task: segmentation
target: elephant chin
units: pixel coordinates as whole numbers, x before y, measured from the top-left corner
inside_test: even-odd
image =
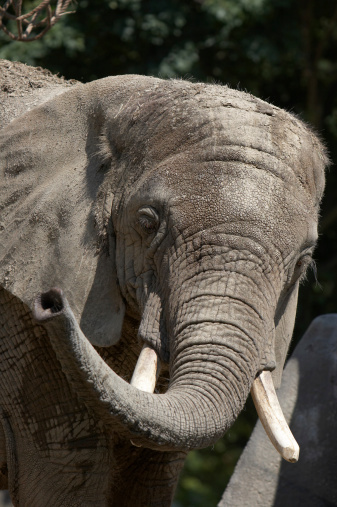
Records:
[[[163,421],[163,411],[154,412],[152,408],[168,395],[152,395],[160,372],[160,360],[155,350],[144,344],[131,381],[131,386],[113,372],[97,353],[80,329],[65,297],[60,289],[54,288],[38,297],[35,302],[33,313],[35,319],[47,328],[52,345],[66,375],[83,400],[98,412],[104,420],[116,419],[129,429],[133,444],[160,449],[189,448],[201,446],[197,443],[193,445],[188,444],[188,436],[181,439],[180,435],[175,437],[174,427],[169,428],[164,425],[176,418],[176,411],[166,417],[167,421]],[[299,448],[285,420],[276,395],[270,372],[262,371],[254,381],[251,392],[260,419],[271,441],[282,457],[291,462],[297,462],[299,454]],[[138,409],[142,407],[143,417],[138,417]]]

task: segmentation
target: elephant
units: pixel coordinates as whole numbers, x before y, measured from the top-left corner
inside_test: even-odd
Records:
[[[301,458],[295,466],[283,462],[267,440],[262,425],[258,422],[229,482],[219,506],[246,507],[253,505],[257,507],[280,507],[286,505],[290,507],[323,507],[337,505],[337,485],[336,480],[337,454],[336,425],[337,411],[336,407],[337,363],[337,313],[318,316],[312,323],[300,341],[286,366],[279,396],[286,417],[296,437],[301,445]]]
[[[1,67],[2,112],[0,138],[1,202],[0,250],[1,350],[0,429],[1,487],[9,488],[14,505],[31,506],[165,506],[171,504],[179,473],[189,450],[209,446],[222,436],[236,419],[252,389],[258,412],[273,443],[288,461],[297,461],[298,451],[288,428],[274,421],[280,421],[273,383],[278,387],[294,325],[299,284],[311,262],[317,238],[317,222],[328,156],[323,145],[310,128],[293,115],[247,93],[224,86],[133,75],[109,77],[85,84],[65,81],[42,70],[3,61]]]

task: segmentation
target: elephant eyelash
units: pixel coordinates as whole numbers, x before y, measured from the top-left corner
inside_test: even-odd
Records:
[[[309,265],[313,273],[315,280],[316,287],[317,287],[322,290],[322,285],[319,283],[318,278],[317,267],[316,263],[314,259],[312,259],[311,263]]]
[[[307,253],[298,258],[294,266],[289,274],[291,278],[287,279],[290,286],[299,281],[302,284],[307,279],[307,275],[308,267],[311,266],[314,261],[309,253]]]
[[[321,287],[321,286],[318,281],[317,274],[317,268],[316,263],[314,259],[311,259],[308,263],[305,270],[304,271],[300,277],[300,283],[304,283],[307,280],[308,276],[309,269],[310,267],[312,271],[315,279],[316,286]]]
[[[141,226],[146,232],[150,233],[154,232],[157,228],[157,222],[146,217],[142,216],[140,217],[139,218],[139,223]]]
[[[149,234],[153,233],[154,232],[158,229],[159,222],[159,218],[157,212],[151,207],[139,210],[139,216],[138,221],[142,229]]]

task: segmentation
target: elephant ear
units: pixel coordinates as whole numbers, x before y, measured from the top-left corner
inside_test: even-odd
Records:
[[[31,307],[37,294],[56,286],[63,289],[84,332],[93,344],[105,346],[115,343],[120,336],[124,313],[124,305],[118,286],[115,263],[114,242],[110,213],[113,197],[113,169],[105,167],[99,154],[99,138],[104,125],[104,115],[96,104],[93,90],[87,85],[78,85],[46,103],[20,116],[0,131],[0,176],[1,180],[0,213],[0,284]]]

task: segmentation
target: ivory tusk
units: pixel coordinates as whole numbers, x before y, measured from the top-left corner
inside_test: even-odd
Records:
[[[285,419],[276,394],[271,374],[269,371],[262,371],[254,381],[251,389],[251,393],[254,403],[256,409],[261,422],[270,440],[276,449],[284,459],[292,463],[297,462],[299,457],[299,446],[291,432]]]
[[[130,384],[142,391],[153,393],[155,388],[156,382],[158,378],[160,370],[160,360],[157,354],[154,349],[145,344],[144,344],[136,365]]]
[[[161,364],[157,354],[154,349],[145,344],[144,344],[136,365],[130,384],[142,391],[153,393],[155,388],[156,382],[159,376]],[[131,440],[132,445],[136,447],[140,447],[142,446]]]

